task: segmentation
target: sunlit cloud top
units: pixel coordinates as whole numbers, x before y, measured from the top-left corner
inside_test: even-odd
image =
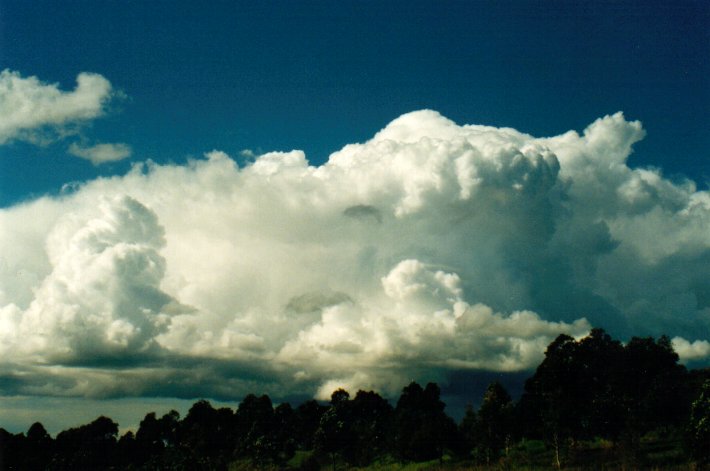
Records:
[[[562,332],[581,337],[592,327],[604,327],[617,336],[670,334],[682,358],[696,360],[706,357],[710,326],[710,196],[689,181],[670,181],[659,170],[631,168],[626,164],[634,144],[646,135],[640,123],[618,113],[598,119],[581,132],[539,138],[508,128],[457,124],[434,111],[422,110],[398,117],[368,141],[346,145],[321,166],[310,165],[302,151],[265,153],[242,167],[226,154],[217,150],[186,164],[137,164],[127,175],[95,179],[59,196],[42,198],[0,210],[0,374],[3,393],[104,397],[128,395],[238,398],[252,391],[327,396],[337,386],[395,391],[411,379],[444,380],[455,371],[520,371],[536,367],[548,343]]]

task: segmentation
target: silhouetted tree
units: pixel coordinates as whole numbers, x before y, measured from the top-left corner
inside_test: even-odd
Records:
[[[180,423],[176,434],[179,445],[179,450],[172,450],[165,458],[173,467],[177,465],[191,467],[195,469],[225,469],[228,462],[231,458],[234,447],[234,443],[230,439],[229,432],[233,413],[228,409],[217,411],[207,400],[200,400],[193,404],[185,417]]]
[[[274,409],[273,420],[273,439],[277,449],[277,453],[274,461],[279,464],[283,464],[294,456],[296,447],[296,414],[289,403],[281,403]]]
[[[116,441],[119,426],[109,418],[101,416],[89,424],[63,431],[58,434],[55,441],[56,451],[54,458],[48,468],[62,470],[89,469],[108,469],[115,463]]]
[[[134,437],[126,437],[122,447],[132,447],[133,453],[133,463],[141,465],[147,462],[155,463],[164,462],[178,453],[177,447],[180,424],[179,419],[179,412],[172,410],[158,419],[153,411],[148,413],[140,423],[138,431]],[[186,442],[186,449],[191,449],[195,442]]]
[[[338,456],[347,457],[353,444],[352,427],[352,409],[350,406],[349,393],[342,388],[333,392],[331,396],[330,406],[321,417],[318,428],[315,433],[314,440],[314,448],[320,453],[324,453],[329,455],[334,470],[336,467],[336,459]]]
[[[636,462],[642,434],[660,427],[677,427],[687,415],[686,369],[680,364],[668,337],[652,338],[632,338],[625,346],[614,340],[601,329],[593,329],[588,336],[578,341],[564,334],[557,337],[547,348],[544,359],[526,385],[519,409],[521,422],[525,423],[530,436],[540,432],[555,449],[557,466],[560,465],[560,452],[567,442],[601,436],[620,443],[625,461]]]
[[[263,466],[269,463],[280,464],[289,459],[294,453],[294,441],[285,435],[293,428],[293,412],[290,405],[283,405],[274,410],[271,400],[267,395],[257,396],[250,394],[241,402],[236,414],[236,419],[240,438],[238,448],[238,455],[250,458],[257,466]]]
[[[710,380],[706,380],[703,385],[699,395],[692,403],[689,423],[686,430],[686,444],[691,456],[696,460],[699,465],[705,466],[710,464]]]
[[[678,364],[678,356],[673,349],[670,340],[666,335],[656,340],[652,338],[632,338],[624,349],[624,369],[621,375],[624,395],[624,402],[630,415],[627,419],[638,425],[638,429],[643,432],[659,427],[675,425],[686,417],[682,399],[684,393],[683,388],[687,372],[684,366]]]
[[[372,391],[364,391],[360,390],[349,404],[351,421],[350,430],[352,445],[348,448],[349,453],[346,459],[353,464],[364,466],[385,453],[388,447],[387,442],[392,420],[393,408],[387,401],[378,394]]]
[[[23,451],[25,443],[25,438],[24,434],[13,434],[0,427],[0,470],[22,469],[23,461]]]
[[[119,469],[137,469],[144,460],[148,458],[141,456],[140,451],[136,442],[135,435],[132,431],[126,431],[118,440],[116,450],[117,461],[116,464]]]
[[[310,400],[303,403],[296,408],[295,426],[296,428],[295,436],[297,447],[304,450],[312,450],[314,447],[314,436],[319,426],[322,415],[328,410],[328,407],[320,404],[314,400]]]
[[[23,459],[23,469],[32,470],[42,470],[46,469],[51,459],[53,451],[53,441],[42,424],[38,422],[34,422],[29,428],[24,442]]]
[[[395,408],[393,429],[394,451],[401,460],[423,461],[442,458],[445,448],[456,442],[457,429],[453,420],[444,413],[445,404],[440,400],[440,388],[434,383],[430,383],[423,389],[415,381],[404,388]]]
[[[553,447],[555,455],[555,465],[559,470],[562,460],[562,452],[567,439],[572,438],[579,428],[579,422],[576,415],[577,409],[577,398],[580,394],[577,378],[578,367],[577,354],[577,344],[573,338],[565,334],[561,334],[547,347],[544,360],[538,367],[533,376],[526,381],[525,390],[522,401],[528,426],[539,431],[544,439]]]
[[[473,432],[473,437],[478,456],[488,464],[500,457],[502,451],[508,449],[512,440],[513,412],[512,398],[499,382],[494,382],[487,388],[480,408],[474,419]]]
[[[294,410],[287,402],[274,408],[269,396],[246,395],[236,412],[229,408],[214,409],[207,400],[196,401],[182,421],[175,410],[158,419],[152,411],[143,418],[137,433],[127,432],[117,441],[118,424],[103,416],[86,425],[64,430],[53,441],[41,423],[34,423],[25,434],[12,434],[0,428],[0,470],[147,469],[224,470],[236,459],[248,459],[252,462],[239,464],[259,468],[284,468],[296,449],[316,450],[303,468],[318,469],[326,453],[335,467],[340,461],[363,468],[388,452],[400,460],[423,461],[442,457],[445,451],[468,454],[474,448],[480,461],[494,462],[515,438],[543,438],[553,449],[556,467],[562,467],[567,449],[574,451],[572,459],[588,455],[583,440],[599,437],[613,440],[617,447],[612,453],[632,467],[645,466],[649,457],[639,454],[643,434],[686,431],[687,452],[701,466],[710,465],[710,369],[688,371],[679,363],[669,338],[632,338],[625,346],[600,329],[593,329],[587,337],[577,340],[562,334],[547,347],[545,358],[525,384],[525,392],[515,406],[508,392],[498,382],[488,386],[478,412],[469,406],[458,429],[445,413],[439,387],[431,382],[424,388],[414,382],[403,388],[395,408],[374,391],[358,391],[353,400],[343,388],[333,392],[329,407],[309,400]]]
[[[687,406],[683,400],[685,396],[684,383],[686,376],[686,368],[678,364],[678,355],[674,352],[669,337],[663,336],[656,340],[649,338],[632,338],[624,348],[623,360],[619,365],[621,369],[618,373],[621,399],[624,411],[624,427],[621,439],[621,443],[624,459],[634,466],[640,458],[639,454],[641,437],[648,432],[661,427],[666,428],[679,424],[687,418]]]
[[[465,409],[464,415],[459,426],[459,431],[462,443],[461,450],[465,456],[469,456],[475,447],[476,441],[476,436],[475,438],[477,420],[478,420],[476,412],[471,404],[468,404]]]
[[[622,361],[624,350],[623,345],[618,341],[611,338],[603,329],[596,328],[591,330],[588,336],[577,342],[576,354],[577,382],[575,402],[576,415],[578,420],[574,431],[573,438],[578,439],[590,439],[596,437],[604,437],[616,440],[623,427],[624,411],[619,388],[620,378],[618,368]]]
[[[165,447],[159,423],[154,412],[149,412],[140,423],[135,439],[136,462],[140,464],[144,463],[151,457],[161,454]]]

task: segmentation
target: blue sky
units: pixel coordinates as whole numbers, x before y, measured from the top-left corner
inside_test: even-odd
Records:
[[[570,129],[580,130],[597,117],[618,111],[642,121],[649,134],[632,158],[632,164],[661,166],[667,174],[684,174],[704,184],[710,174],[708,111],[710,107],[710,7],[703,1],[661,2],[483,2],[266,2],[104,1],[1,1],[0,66],[72,90],[78,72],[97,72],[127,96],[114,101],[108,112],[82,132],[93,141],[125,142],[133,148],[132,160],[180,161],[218,148],[234,155],[245,148],[257,151],[303,149],[312,163],[319,164],[346,143],[364,140],[400,114],[423,108],[434,109],[457,122],[507,126],[538,136],[555,135]],[[0,148],[0,205],[57,190],[64,183],[127,170],[128,162],[97,167],[66,155],[67,140],[56,145],[38,148],[15,141]]]
[[[52,433],[108,413],[126,429],[137,425],[148,407],[184,410],[198,397],[234,404],[248,393],[267,393],[276,401],[328,397],[337,387],[375,389],[392,398],[411,380],[439,382],[450,405],[477,401],[490,378],[501,378],[514,389],[541,360],[546,346],[561,332],[582,338],[592,327],[603,327],[616,337],[668,335],[685,365],[710,365],[710,117],[710,3],[703,1],[192,2],[184,1],[0,1],[0,426],[17,433],[40,419]]]

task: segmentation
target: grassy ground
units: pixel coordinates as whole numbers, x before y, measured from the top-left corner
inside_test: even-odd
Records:
[[[650,470],[665,471],[698,470],[699,468],[687,460],[682,447],[682,443],[678,437],[654,435],[643,438],[636,453],[627,453],[621,448],[606,440],[599,440],[579,442],[560,451],[560,459],[563,469],[571,471],[584,471],[589,470],[610,471]],[[507,456],[494,463],[486,465],[466,460],[456,460],[446,455],[441,462],[437,460],[419,463],[401,463],[392,458],[387,457],[366,467],[353,467],[337,459],[334,466],[329,456],[316,459],[312,452],[300,451],[287,463],[287,469],[297,469],[317,471],[327,471],[332,470],[347,471],[458,471],[462,470],[481,471],[506,471],[510,470],[531,471],[551,470],[556,468],[554,451],[539,440],[527,440],[518,444],[509,451]],[[256,467],[252,462],[232,463],[229,471],[244,471],[256,469],[279,470],[277,466],[263,467]]]

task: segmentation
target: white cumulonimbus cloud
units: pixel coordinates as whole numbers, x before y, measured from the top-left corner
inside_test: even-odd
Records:
[[[411,379],[443,381],[460,370],[514,372],[536,367],[546,347],[560,332],[583,337],[592,326],[604,327],[617,336],[670,334],[681,357],[696,361],[709,355],[705,339],[710,338],[710,196],[690,182],[670,182],[658,170],[630,168],[625,161],[645,131],[619,113],[599,119],[580,134],[572,131],[553,138],[535,138],[512,129],[456,124],[431,110],[402,115],[365,143],[347,145],[319,167],[309,165],[302,151],[266,153],[241,169],[228,155],[215,151],[185,165],[139,164],[125,176],[97,179],[57,198],[44,198],[0,210],[0,373],[6,393],[103,396],[126,395],[240,397],[246,392],[328,395],[335,387],[372,388],[391,393]]]
[[[69,126],[93,119],[103,114],[105,106],[114,94],[109,81],[99,74],[89,73],[80,73],[77,77],[77,87],[72,91],[61,91],[57,84],[48,84],[41,81],[36,77],[23,77],[17,72],[6,69],[0,72],[0,145],[14,139],[42,142],[52,139],[46,131],[62,134],[69,130]]]

